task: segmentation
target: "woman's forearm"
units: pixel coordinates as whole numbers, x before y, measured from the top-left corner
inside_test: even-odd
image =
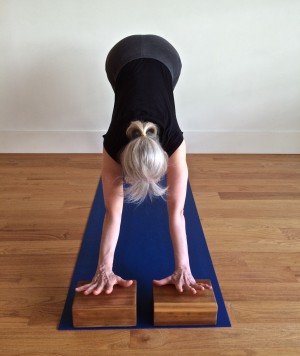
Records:
[[[178,213],[169,215],[169,226],[172,243],[174,252],[175,264],[175,268],[184,267],[190,268],[189,261],[188,248],[186,231],[185,224],[185,218],[183,214]]]
[[[119,235],[120,229],[121,220],[121,216],[113,216],[106,212],[104,219],[102,233],[99,256],[99,265],[105,265],[105,268],[112,269],[115,251]]]

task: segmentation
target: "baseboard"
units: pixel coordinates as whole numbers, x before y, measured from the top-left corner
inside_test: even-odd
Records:
[[[300,131],[244,131],[240,132],[226,131],[184,131],[184,135],[187,146],[187,153],[196,153],[253,154],[300,154]],[[102,153],[103,147],[103,134],[107,131],[0,131],[0,153]]]

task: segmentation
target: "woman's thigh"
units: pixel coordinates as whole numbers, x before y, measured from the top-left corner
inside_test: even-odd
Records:
[[[132,60],[140,58],[153,58],[159,60],[167,66],[171,73],[172,77],[173,89],[174,89],[179,78],[182,66],[181,60],[179,54],[173,45],[165,39],[157,35],[148,34],[142,35],[137,34],[125,37],[114,45],[109,52],[106,59],[105,67],[108,79],[114,90],[115,88],[115,82],[120,71],[125,64]]]

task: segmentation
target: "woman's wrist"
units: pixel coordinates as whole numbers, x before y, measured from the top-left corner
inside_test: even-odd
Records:
[[[175,267],[178,268],[190,268],[189,257],[187,251],[186,253],[182,253],[182,250],[178,256],[175,252]]]
[[[186,270],[190,271],[191,270],[190,267],[189,263],[178,263],[180,264],[176,264],[175,267],[176,271],[178,269],[182,270]]]
[[[103,262],[99,261],[98,264],[97,268],[98,270],[102,270],[106,272],[111,272],[112,270],[112,263],[110,263],[102,261]]]

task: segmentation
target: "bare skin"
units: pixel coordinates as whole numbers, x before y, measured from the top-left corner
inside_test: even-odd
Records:
[[[167,194],[167,203],[170,232],[174,252],[175,262],[175,270],[173,274],[160,280],[153,280],[153,285],[162,286],[168,284],[174,284],[178,292],[187,291],[194,294],[205,289],[211,289],[211,286],[203,283],[197,284],[191,273],[189,261],[187,241],[185,226],[184,209],[186,194],[188,175],[188,169],[186,161],[186,144],[184,140],[178,149],[169,157],[167,175],[167,179],[169,188]],[[123,196],[122,169],[120,164],[113,160],[103,147],[103,161],[102,178],[104,199],[106,210],[103,227],[100,249],[98,265],[96,272],[91,282],[87,284],[75,289],[78,293],[82,291],[87,295],[91,293],[97,295],[105,291],[106,295],[112,293],[114,285],[118,284],[124,287],[129,287],[134,282],[131,280],[125,280],[113,273],[112,269],[114,253],[119,235],[123,205]]]
[[[191,273],[189,268],[185,267],[178,267],[172,275],[160,280],[153,280],[153,284],[158,286],[162,286],[168,284],[174,284],[178,292],[182,292],[186,290],[194,294],[197,294],[197,290],[201,291],[207,289],[212,289],[212,288],[209,284],[201,283],[197,283],[193,277]]]
[[[172,239],[175,261],[175,270],[173,274],[160,280],[153,280],[153,285],[162,286],[168,284],[174,284],[179,293],[185,290],[194,294],[205,289],[211,289],[212,287],[206,284],[197,284],[191,273],[189,261],[187,239],[185,226],[184,207],[186,195],[188,176],[188,167],[186,161],[186,144],[184,140],[179,147],[169,158],[167,174],[167,183],[169,187],[167,195],[167,206],[168,210],[170,234]]]

